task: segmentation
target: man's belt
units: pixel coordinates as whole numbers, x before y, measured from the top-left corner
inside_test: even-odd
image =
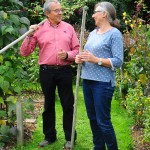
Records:
[[[45,65],[40,65],[41,68],[48,69],[65,69],[70,68],[70,65],[61,65],[63,66],[57,65],[47,65],[43,64]]]

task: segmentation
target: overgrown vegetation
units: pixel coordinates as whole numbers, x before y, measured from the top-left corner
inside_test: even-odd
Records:
[[[137,3],[134,15],[132,17],[125,12],[123,14],[123,18],[126,25],[126,29],[124,30],[125,62],[122,70],[122,74],[121,87],[123,94],[123,100],[122,102],[125,107],[127,111],[133,118],[134,119],[136,128],[144,128],[145,132],[145,140],[149,142],[150,142],[150,109],[150,93],[149,89],[150,85],[150,35],[150,26],[149,24],[150,20],[143,20],[143,18],[141,18],[141,14],[145,13],[145,15],[147,11],[147,16],[150,12],[147,9],[146,5],[145,5],[144,1],[140,0]]]
[[[117,12],[117,17],[121,22],[122,27],[121,30],[124,35],[124,44],[125,50],[124,54],[125,58],[125,62],[121,72],[117,70],[118,78],[117,76],[118,83],[116,93],[117,99],[122,99],[121,105],[122,104],[133,118],[135,122],[135,126],[139,128],[144,128],[146,141],[150,142],[150,103],[149,93],[150,85],[150,24],[150,11],[149,1],[141,0],[136,1],[132,0],[108,0],[115,5]],[[21,57],[19,53],[20,42],[7,51],[0,55],[0,141],[7,141],[7,137],[11,135],[13,136],[15,132],[15,106],[18,99],[16,97],[20,96],[24,92],[39,92],[40,90],[38,79],[38,49],[28,58]],[[25,0],[0,0],[0,49],[1,49],[19,37],[28,30],[30,24],[38,23],[46,17],[43,14],[43,6],[44,0]],[[63,15],[64,20],[74,25],[78,33],[80,33],[80,29],[82,14],[82,7],[86,5],[89,7],[87,17],[86,25],[87,35],[89,31],[93,30],[95,26],[94,22],[91,18],[95,4],[98,0],[61,0],[63,9],[64,17]],[[32,99],[25,100],[23,96],[21,99],[25,101],[24,105],[31,104],[32,106]],[[118,97],[121,91],[122,97]],[[2,147],[5,143],[0,142]],[[137,9],[133,9],[135,5]],[[74,73],[76,76],[76,71]]]

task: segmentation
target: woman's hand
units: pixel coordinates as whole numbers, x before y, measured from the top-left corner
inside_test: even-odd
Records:
[[[76,55],[75,62],[78,64],[82,64],[83,62],[81,59],[81,54],[77,54],[79,55]]]
[[[82,53],[81,56],[80,56],[82,61],[93,63],[97,63],[98,62],[98,58],[95,56],[90,52],[88,51],[86,51]]]

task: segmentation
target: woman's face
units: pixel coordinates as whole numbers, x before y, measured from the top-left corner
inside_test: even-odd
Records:
[[[94,15],[93,13],[92,17],[95,21],[95,25],[99,27],[102,23],[104,19],[105,17],[106,19],[106,12],[102,7],[98,6],[95,8]]]

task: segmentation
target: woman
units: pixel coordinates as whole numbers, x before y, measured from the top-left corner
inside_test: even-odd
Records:
[[[90,124],[93,136],[94,150],[106,150],[106,145],[108,150],[118,150],[117,142],[115,132],[111,120],[111,103],[114,91],[115,85],[115,69],[121,67],[123,60],[123,41],[121,32],[117,28],[119,27],[119,23],[116,17],[116,11],[114,7],[111,3],[107,2],[101,2],[96,4],[94,13],[92,17],[95,21],[97,28],[92,31],[89,36],[86,44],[85,45],[84,52],[81,54],[76,56],[76,63],[82,64],[82,73],[81,77],[83,80],[83,90],[86,108],[88,117],[90,121]]]

